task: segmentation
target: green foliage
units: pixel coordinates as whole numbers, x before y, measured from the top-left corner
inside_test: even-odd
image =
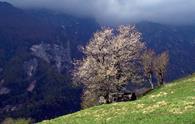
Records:
[[[195,122],[195,75],[193,76],[178,80],[154,90],[149,94],[136,101],[130,102],[115,103],[108,105],[103,105],[94,107],[72,114],[64,116],[51,120],[41,122],[40,124],[194,124]]]

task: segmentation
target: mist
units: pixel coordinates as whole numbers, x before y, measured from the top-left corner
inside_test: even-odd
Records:
[[[120,24],[133,23],[144,21],[149,21],[153,22],[166,24],[183,25],[193,24],[195,21],[195,0],[3,0],[9,2],[18,7],[23,8],[42,8],[47,9],[64,12],[64,13],[83,17],[89,17],[94,18],[101,24],[106,24],[110,25],[112,24],[116,25]]]

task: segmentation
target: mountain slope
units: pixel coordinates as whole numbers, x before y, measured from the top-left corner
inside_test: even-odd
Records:
[[[0,2],[0,122],[7,117],[19,118],[31,118],[36,121],[40,121],[44,119],[48,119],[80,110],[80,102],[81,88],[76,88],[71,85],[71,78],[70,71],[72,67],[71,63],[73,59],[82,57],[82,56],[78,49],[78,46],[86,44],[92,36],[94,32],[101,28],[99,26],[93,19],[75,17],[68,15],[47,10],[25,10],[17,8],[6,2]],[[176,79],[195,71],[195,26],[184,26],[180,27],[163,25],[148,22],[136,24],[138,29],[143,35],[143,40],[146,41],[148,46],[158,52],[168,50],[170,55],[170,62],[167,77],[168,80]],[[130,88],[134,90],[134,86]]]
[[[8,117],[19,118],[31,118],[37,121],[39,121],[74,112],[80,110],[80,95],[81,89],[73,87],[71,84],[70,71],[72,59],[79,56],[78,44],[83,44],[88,41],[92,34],[97,29],[98,25],[93,19],[85,18],[79,18],[64,14],[52,12],[47,10],[25,10],[17,8],[6,2],[0,2],[0,122]]]
[[[144,22],[137,24],[137,29],[142,33],[143,39],[146,43],[148,47],[153,49],[157,52],[168,51],[170,56],[170,61],[169,66],[167,72],[166,79],[169,81],[174,80],[179,78],[190,74],[195,71],[195,34],[195,27],[194,25],[184,26],[180,26],[164,25],[155,23],[147,22]]]
[[[116,103],[108,105],[104,105],[90,108],[76,113],[64,116],[48,121],[44,121],[39,124],[194,124],[195,122],[195,74],[193,76],[178,80],[174,81],[174,82],[163,87],[155,90],[151,93],[143,97],[139,100],[132,102]]]

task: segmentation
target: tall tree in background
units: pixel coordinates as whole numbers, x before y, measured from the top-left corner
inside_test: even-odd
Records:
[[[149,83],[150,83],[151,87],[151,89],[154,89],[154,85],[152,81],[154,73],[154,61],[156,57],[156,55],[154,51],[150,49],[148,50],[147,50],[143,53],[142,58],[142,62],[143,66],[144,76]]]
[[[154,59],[154,69],[157,77],[158,83],[159,86],[164,84],[164,76],[166,72],[167,66],[169,61],[169,57],[168,52],[164,52],[159,55],[155,57],[157,58]]]
[[[168,52],[164,52],[158,55],[152,50],[151,49],[147,49],[143,52],[142,59],[142,63],[144,75],[145,79],[150,83],[152,89],[154,89],[154,82],[152,80],[154,77],[155,74],[158,82],[158,84],[159,86],[164,84],[164,76],[166,72],[167,66],[169,61],[169,57]]]
[[[109,102],[108,99],[110,93],[117,92],[119,91],[127,85],[129,81],[133,81],[140,77],[139,73],[141,60],[141,56],[143,49],[144,51],[145,45],[141,41],[140,33],[135,30],[135,27],[127,26],[121,26],[115,31],[110,28],[105,28],[98,32],[94,34],[94,36],[86,46],[81,50],[85,56],[82,60],[80,60],[75,63],[75,67],[73,75],[74,77],[74,81],[78,83],[83,85],[84,89],[83,96],[83,102],[93,101],[94,104],[90,103],[82,103],[83,107],[88,107],[92,105],[98,104],[98,98],[103,96],[106,100],[106,102]]]

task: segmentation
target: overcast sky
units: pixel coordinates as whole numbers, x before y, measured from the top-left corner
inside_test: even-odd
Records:
[[[63,12],[74,15],[93,17],[94,18],[100,23],[112,24],[114,23],[119,24],[126,23],[130,23],[142,21],[149,21],[161,23],[172,24],[190,24],[195,22],[195,0],[0,0],[1,1],[6,1],[11,3],[15,5],[16,6],[24,8],[44,8],[63,11]]]

